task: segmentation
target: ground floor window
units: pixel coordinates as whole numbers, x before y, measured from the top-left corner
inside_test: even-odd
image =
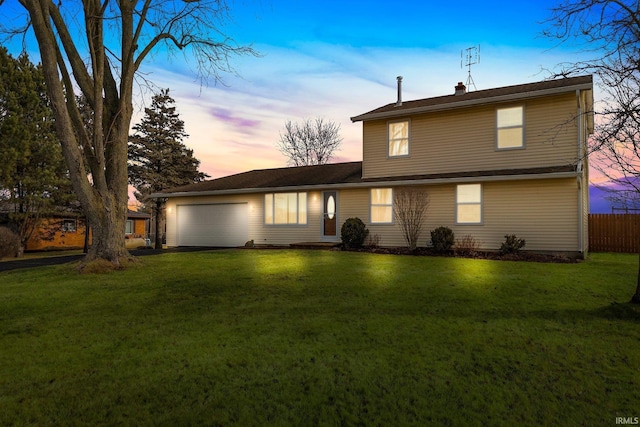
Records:
[[[392,223],[393,221],[393,192],[392,188],[380,188],[376,189],[371,189],[371,200],[370,213],[371,223],[377,224]]]
[[[133,234],[134,232],[134,221],[132,220],[127,220],[125,226],[125,234]]]
[[[77,230],[77,220],[75,219],[63,219],[62,226],[62,231],[65,232],[76,232]]]
[[[265,224],[278,225],[302,225],[307,224],[307,193],[302,192],[298,193],[271,193],[265,194]]]
[[[482,184],[463,184],[461,185],[457,185],[456,192],[456,224],[482,224]]]

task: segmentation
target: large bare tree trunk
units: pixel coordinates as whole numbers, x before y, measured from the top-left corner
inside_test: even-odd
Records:
[[[102,34],[102,20],[100,2],[88,1],[85,5],[85,20],[91,56],[90,65],[86,67],[70,37],[69,32],[57,7],[49,0],[19,0],[29,13],[33,29],[38,42],[47,89],[56,121],[56,131],[61,141],[63,152],[74,191],[93,230],[93,243],[85,260],[106,259],[116,265],[120,265],[120,258],[128,255],[125,245],[124,233],[128,202],[127,157],[128,134],[131,117],[131,92],[134,69],[132,62],[123,65],[121,72],[121,83],[118,87],[105,60],[106,56]],[[83,121],[73,93],[74,86],[63,53],[67,58],[76,82],[89,104],[93,113],[93,124],[89,128]],[[128,40],[123,36],[123,50],[130,47],[132,35],[130,20],[123,18],[123,29],[129,30]]]
[[[84,207],[86,213],[92,226],[92,244],[88,251],[86,259],[89,261],[96,259],[106,259],[118,265],[120,258],[129,256],[125,244],[124,232],[127,215],[127,206],[126,199],[124,204],[112,195],[104,200],[106,207],[97,199],[97,203]]]
[[[29,14],[28,26],[32,28],[37,40],[48,93],[56,123],[56,131],[60,140],[74,191],[93,230],[93,243],[86,260],[107,259],[118,266],[120,257],[128,256],[124,236],[128,197],[127,154],[132,108],[132,93],[135,73],[152,50],[160,45],[167,49],[183,50],[190,47],[194,50],[198,71],[218,79],[218,70],[231,71],[228,61],[229,54],[255,54],[250,47],[234,46],[229,38],[220,33],[219,21],[227,15],[228,9],[224,0],[199,1],[165,0],[126,1],[90,0],[75,2],[44,0],[18,0]],[[87,123],[80,110],[75,97],[80,92],[91,112],[91,123]]]

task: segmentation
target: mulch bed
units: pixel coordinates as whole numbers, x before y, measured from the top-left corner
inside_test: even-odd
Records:
[[[510,254],[502,254],[497,251],[477,251],[462,253],[453,251],[446,253],[441,253],[437,252],[431,248],[424,247],[420,247],[413,251],[405,247],[365,247],[357,249],[345,249],[341,243],[331,244],[300,243],[288,246],[295,249],[325,249],[337,251],[367,252],[369,253],[398,255],[421,256],[449,257],[512,261],[521,261],[551,263],[577,263],[584,260],[578,256],[571,256],[556,254],[547,254],[523,251]],[[247,245],[243,248],[248,249],[281,249],[287,246],[279,245]]]
[[[465,254],[451,252],[447,253],[439,253],[430,248],[418,248],[413,251],[403,247],[385,248],[378,247],[374,248],[365,248],[350,250],[351,251],[398,255],[429,256],[436,256],[494,260],[517,261],[539,262],[552,263],[575,263],[583,261],[579,258],[564,255],[536,253],[523,251],[510,254],[504,254],[494,251],[475,251],[472,253],[463,253]]]

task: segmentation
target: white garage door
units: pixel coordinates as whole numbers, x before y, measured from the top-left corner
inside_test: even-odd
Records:
[[[177,205],[177,246],[231,247],[242,246],[248,241],[248,203],[243,203],[231,204],[191,205]]]

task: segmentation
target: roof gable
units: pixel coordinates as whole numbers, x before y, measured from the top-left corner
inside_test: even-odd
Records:
[[[391,103],[368,112],[351,118],[352,122],[380,119],[406,115],[460,108],[478,105],[510,101],[545,96],[573,91],[579,89],[592,89],[593,80],[591,75],[582,76],[537,82],[469,92],[459,95],[449,95],[404,102],[400,105],[396,103]]]

